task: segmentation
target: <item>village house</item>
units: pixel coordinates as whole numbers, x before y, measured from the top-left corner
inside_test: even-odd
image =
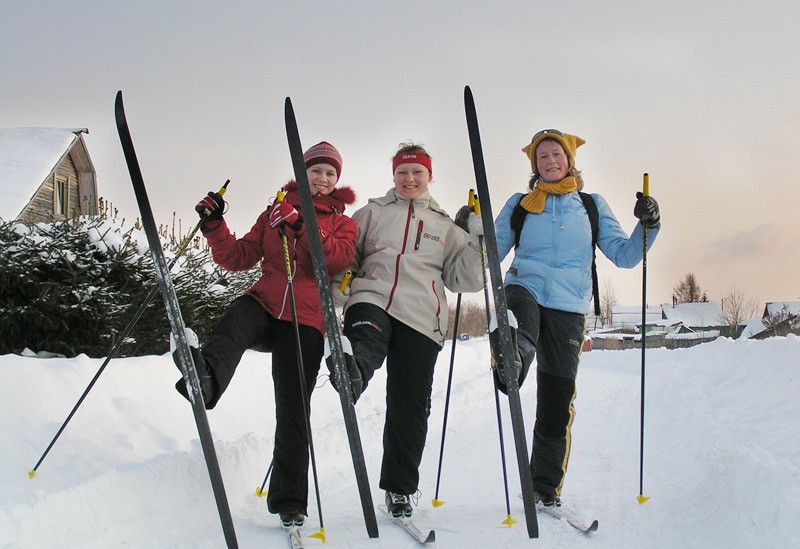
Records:
[[[687,347],[713,340],[720,336],[725,329],[722,311],[718,303],[708,302],[697,303],[667,304],[646,307],[644,327],[642,324],[642,307],[616,306],[612,308],[612,323],[600,330],[589,331],[594,349],[623,349],[641,347],[641,333],[646,334],[646,347],[661,347],[676,348]]]
[[[756,339],[763,339],[769,337],[784,336],[790,333],[796,333],[800,332],[800,302],[796,301],[790,302],[767,302],[759,323],[755,323],[752,327],[750,337]]]
[[[0,221],[17,221],[27,224],[65,220],[73,216],[93,214],[98,211],[97,180],[96,172],[82,134],[88,134],[88,129],[36,128],[0,128],[0,188],[5,199],[0,202]]]

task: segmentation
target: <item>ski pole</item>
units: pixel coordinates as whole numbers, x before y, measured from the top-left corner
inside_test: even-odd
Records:
[[[447,503],[438,499],[445,441],[446,427],[448,418],[449,404],[454,366],[454,362],[458,330],[462,293],[458,293],[454,318],[453,335],[451,349],[451,353],[443,419],[442,433],[437,474],[435,495],[431,502],[434,507],[438,507]],[[474,189],[469,190],[468,206],[474,211],[476,201]]]
[[[119,336],[96,373],[84,391],[33,468],[28,472],[29,478],[33,479],[39,467],[74,415],[110,361],[115,358],[121,347],[145,311],[147,307],[160,290],[157,283],[151,289],[129,323]],[[184,239],[176,252],[175,256],[167,266],[170,271],[175,264],[185,251],[205,220],[201,219]],[[224,195],[230,182],[229,178],[219,190],[217,194]],[[210,210],[205,210],[205,216],[210,214]]]
[[[264,489],[267,483],[269,477],[272,471],[274,463],[274,460],[272,460],[268,468],[263,481],[260,486],[256,488],[255,495],[259,497],[263,497],[269,494]]]
[[[315,455],[308,403],[309,399],[306,386],[305,372],[297,311],[293,286],[293,276],[292,265],[285,228],[283,224],[278,230],[282,240],[292,316],[292,321],[294,329],[297,349],[298,368],[300,380],[301,397],[303,401],[303,407],[305,418],[305,423],[308,439],[313,481],[314,485],[320,523],[320,531],[309,536],[309,537],[321,539],[324,544],[326,540],[319,488]],[[286,196],[283,192],[278,191],[276,202],[282,202]],[[295,245],[298,238],[295,234]]]
[[[507,517],[501,523],[511,528],[517,522],[511,515],[506,461],[501,409],[500,404],[499,392],[496,381],[493,375],[493,383],[498,424],[499,440],[506,507]],[[481,259],[483,278],[483,290],[485,302],[487,322],[487,330],[491,320],[490,305],[490,300],[488,290],[488,282],[486,272],[486,260],[483,240],[483,236],[479,236],[479,240],[481,251]],[[475,213],[480,216],[480,200],[476,195],[475,200]]]
[[[457,334],[462,296],[459,292],[457,299],[455,313],[450,361],[443,418],[442,433],[439,455],[436,483],[435,495],[431,502],[433,507],[439,507],[447,503],[439,499],[439,491],[444,452],[446,428],[449,410],[449,403],[451,391]]]
[[[645,396],[645,367],[646,345],[645,330],[646,332],[646,308],[647,296],[646,292],[647,268],[647,225],[645,221],[642,221],[643,233],[642,258],[642,271],[643,275],[642,286],[642,319],[641,342],[641,385],[640,392],[641,396],[640,415],[640,457],[639,464],[640,468],[639,489],[639,494],[636,501],[641,505],[645,503],[649,498],[643,495],[644,432]],[[643,197],[649,196],[649,174],[643,173]]]

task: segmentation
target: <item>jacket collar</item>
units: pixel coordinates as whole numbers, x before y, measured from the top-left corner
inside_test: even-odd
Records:
[[[447,214],[438,204],[428,191],[427,191],[412,201],[407,198],[403,197],[396,193],[395,189],[391,187],[384,196],[370,199],[369,202],[373,202],[381,206],[386,206],[393,203],[407,204],[413,201],[413,207],[428,209],[442,214],[446,216]]]
[[[355,193],[350,186],[337,186],[331,194],[327,195],[317,194],[313,198],[315,209],[322,211],[329,211],[333,210],[341,214],[344,212],[346,206],[351,205],[356,201]],[[283,188],[286,193],[286,200],[294,206],[298,206],[300,203],[297,188],[297,184],[294,180],[290,180]]]

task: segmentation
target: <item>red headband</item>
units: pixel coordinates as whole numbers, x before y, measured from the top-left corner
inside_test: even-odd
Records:
[[[398,165],[406,163],[417,163],[426,167],[432,176],[432,167],[431,158],[427,155],[423,153],[405,153],[396,156],[393,160],[393,164],[392,168],[394,173]]]

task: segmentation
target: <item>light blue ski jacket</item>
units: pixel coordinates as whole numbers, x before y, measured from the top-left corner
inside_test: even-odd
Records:
[[[574,313],[586,314],[589,310],[592,297],[591,263],[592,259],[591,227],[588,215],[577,191],[562,195],[548,195],[542,214],[527,214],[513,260],[504,280],[505,284],[518,284],[527,288],[541,306]],[[643,227],[638,221],[631,236],[624,231],[602,195],[592,194],[599,213],[597,246],[608,259],[620,268],[634,268],[642,259]],[[516,193],[506,203],[495,220],[499,256],[502,261],[514,246],[514,235],[510,223],[512,212],[525,193]],[[661,225],[647,231],[648,249],[653,245]]]

